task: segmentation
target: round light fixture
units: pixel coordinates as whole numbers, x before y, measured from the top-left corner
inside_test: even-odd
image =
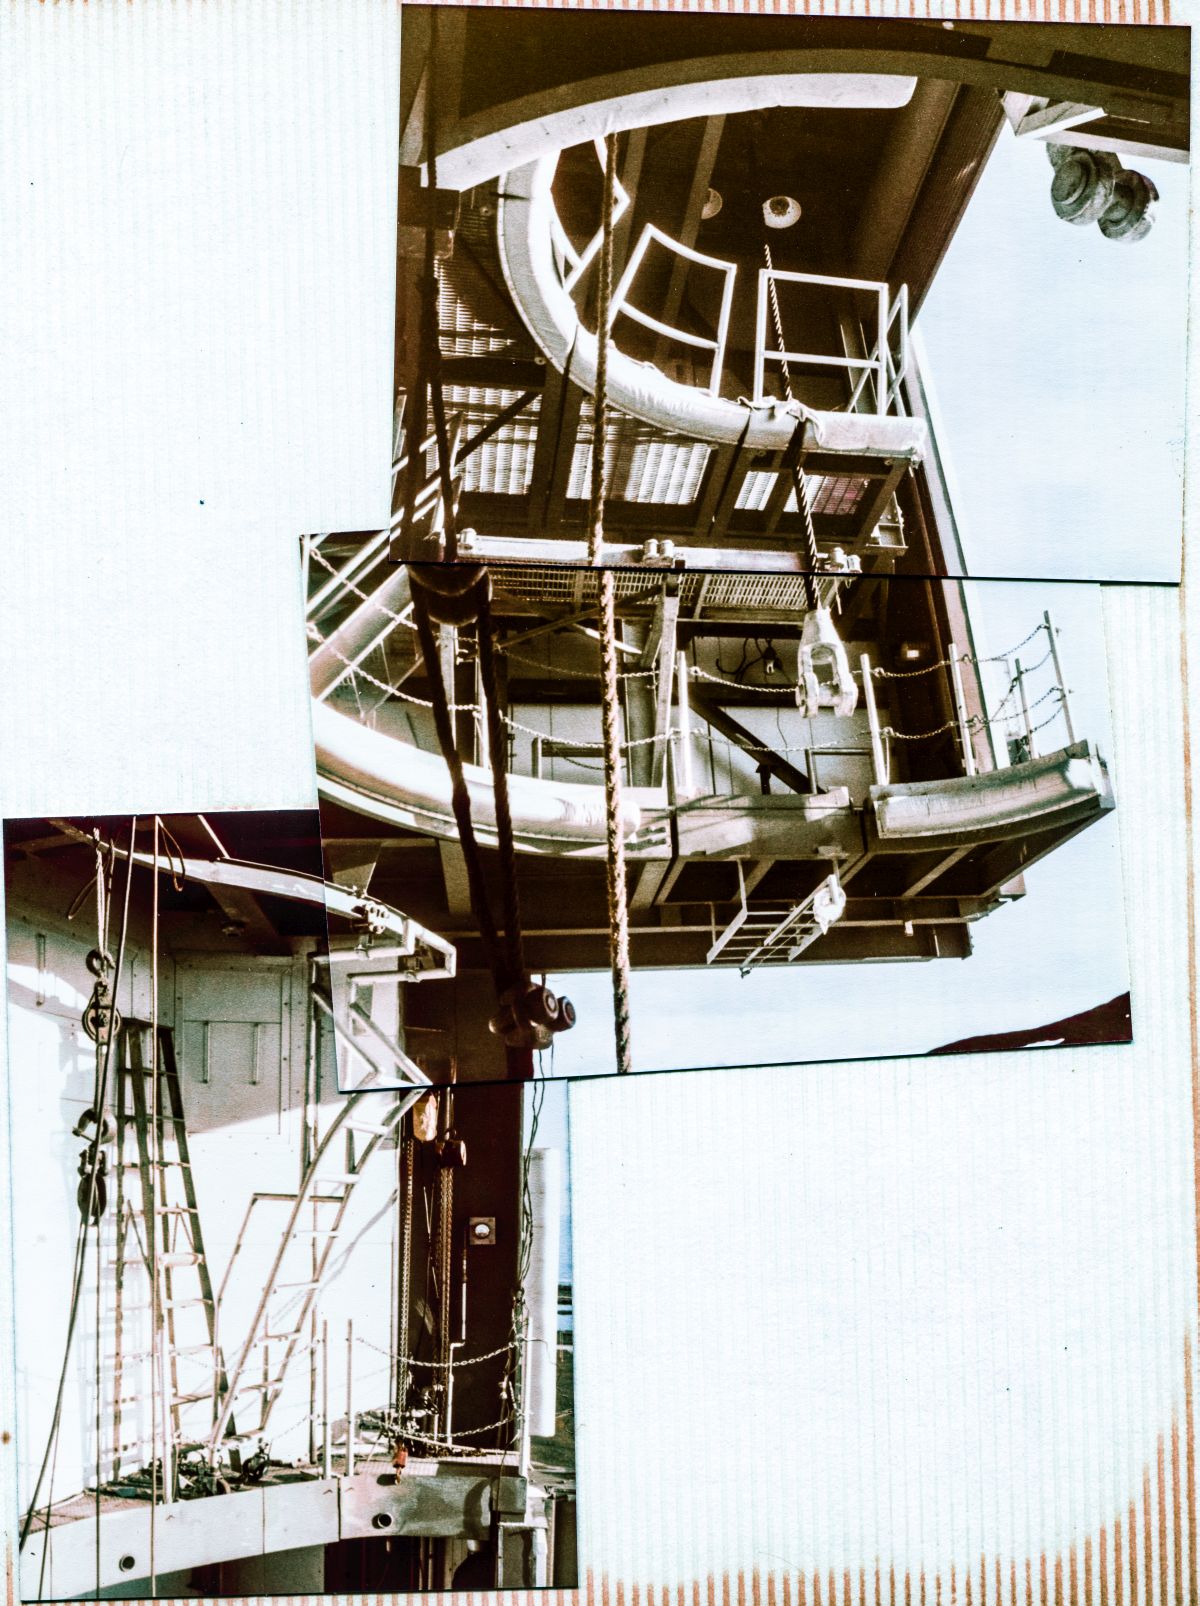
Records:
[[[716,216],[721,211],[723,204],[723,199],[720,192],[710,187],[701,211],[702,220],[709,220]]]
[[[764,221],[769,228],[780,230],[792,227],[801,217],[802,209],[798,199],[785,195],[775,195],[763,203],[763,213]]]

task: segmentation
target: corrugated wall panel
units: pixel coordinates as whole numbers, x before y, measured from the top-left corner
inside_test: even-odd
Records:
[[[779,1601],[1012,1600],[1056,1602],[1195,1600],[1192,1384],[1196,1298],[1183,781],[1176,592],[1106,592],[1120,833],[1126,885],[1137,1043],[1117,1048],[655,1077],[572,1087],[581,1551],[598,1578],[651,1590],[682,1584],[767,1590]]]

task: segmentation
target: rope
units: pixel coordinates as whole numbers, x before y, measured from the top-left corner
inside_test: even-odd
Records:
[[[787,450],[788,465],[804,527],[806,551],[811,570],[815,572],[822,567],[805,476],[797,460],[803,444],[805,421],[802,417],[798,422]],[[768,274],[769,298],[775,335],[780,357],[780,367],[786,399],[794,407],[795,401],[787,357],[774,273],[773,260],[769,242],[764,237],[763,248]],[[807,604],[811,610],[817,606],[815,582],[807,572],[803,577]]]
[[[62,1364],[46,1447],[20,1532],[18,1550],[24,1548],[37,1510],[42,1486],[49,1472],[43,1529],[49,1531],[62,1411],[73,1338],[79,1313],[87,1247],[87,1231],[95,1209],[101,1154],[98,1126],[89,1169],[86,1206],[82,1211],[75,1249],[67,1329]],[[115,1006],[122,975],[126,945],[137,815],[131,818],[121,921],[111,994]],[[107,1034],[102,1056],[98,1045],[97,1058],[98,1062],[93,1104],[98,1120],[102,1118],[116,1032],[111,1029]],[[39,1572],[38,1597],[44,1596],[45,1572],[50,1548],[48,1540],[43,1546]],[[97,1260],[99,1256],[100,1231],[97,1223]]]
[[[933,738],[957,727],[957,720],[951,720],[933,730],[915,733],[902,733],[889,726],[884,728],[886,733],[900,741],[918,741]],[[970,731],[978,731],[999,724],[1012,724],[1013,714],[1000,719],[998,711],[990,717],[975,714],[965,722]],[[1054,684],[1028,705],[1030,713],[1052,697],[1062,695],[1062,688]],[[1032,730],[1039,730],[1054,722],[1061,712],[1061,703],[1051,716]]]
[[[507,779],[507,735],[499,706],[490,606],[491,580],[487,568],[481,565],[468,569],[464,580],[460,570],[444,565],[410,566],[416,622],[433,698],[433,711],[440,747],[452,777],[452,803],[467,871],[471,903],[492,974],[497,1001],[503,1011],[517,1006],[516,993],[526,988],[528,977],[524,962],[520,912],[518,866]],[[473,827],[470,802],[433,632],[431,606],[436,600],[438,621],[457,626],[475,620],[479,657],[479,669],[491,745],[490,751],[506,940],[502,950],[487,891],[479,846]],[[522,1043],[504,1038],[509,1077],[522,1080],[533,1072]]]
[[[460,1455],[467,1455],[479,1453],[474,1447],[434,1436],[419,1433],[406,1427],[403,1431],[404,1439],[441,1448]],[[459,1431],[463,1437],[477,1436],[504,1428],[509,1425],[512,1417],[506,1416],[493,1423]]]
[[[621,1075],[632,1070],[629,992],[630,988],[629,938],[624,836],[622,826],[622,796],[619,686],[616,641],[616,596],[613,570],[606,568],[601,571],[599,587],[602,658],[602,721],[606,818],[606,871],[610,964],[613,991],[616,1070]],[[613,245],[613,198],[616,176],[616,139],[607,137],[597,313],[598,349],[592,451],[589,564],[599,564],[603,542],[606,492],[607,364]]]
[[[593,433],[591,445],[591,466],[592,474],[588,558],[589,565],[595,567],[600,561],[603,538],[604,505],[607,491],[606,470],[607,418],[608,414],[607,379],[613,256],[613,205],[616,176],[616,138],[610,134],[606,139],[605,177],[602,207],[602,237],[597,295],[597,355],[596,384],[593,405]]]
[[[495,981],[501,990],[506,985],[498,935],[489,901],[472,820],[470,800],[450,713],[432,622],[414,569],[414,598],[421,598],[414,611],[422,653],[433,692],[432,710],[439,743],[451,777],[452,788],[451,803],[458,829],[467,873],[470,898],[486,956]]]
[[[518,873],[508,781],[508,737],[505,721],[499,709],[489,582],[483,586],[477,626],[479,669],[484,686],[489,747],[495,802],[497,843],[504,869],[502,888],[510,981],[514,982],[524,974],[522,926],[518,890]]]

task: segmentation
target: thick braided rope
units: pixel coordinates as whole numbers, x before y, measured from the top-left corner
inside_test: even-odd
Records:
[[[615,642],[615,577],[608,568],[600,574],[601,628],[603,643],[603,686],[602,719],[606,800],[607,888],[611,967],[613,984],[616,1066],[618,1073],[627,1073],[632,1069],[629,992],[630,961],[624,839],[622,824],[622,796],[617,661]]]
[[[616,646],[615,578],[611,569],[602,569],[600,577],[600,631],[602,647],[602,727],[606,813],[606,861],[610,964],[613,990],[616,1072],[627,1073],[632,1069],[630,1021],[629,942],[622,803],[619,685]],[[612,278],[613,228],[613,198],[616,174],[616,139],[607,138],[597,310],[597,377],[593,408],[592,474],[589,545],[589,563],[599,564],[603,542],[604,509],[606,497],[607,356]]]
[[[471,901],[489,965],[498,988],[505,986],[506,969],[501,958],[498,935],[491,912],[478,855],[471,814],[470,800],[449,708],[434,631],[422,593],[414,590],[414,617],[431,690],[434,719],[440,746],[451,777],[451,801],[466,865]]]
[[[772,255],[769,242],[764,239],[763,246],[768,275],[769,299],[777,345],[779,350],[781,372],[786,398],[790,404],[795,401],[787,357],[775,280]],[[814,572],[820,569],[820,557],[805,476],[797,464],[792,464],[790,470],[799,509],[803,519],[808,562]],[[806,573],[804,579],[807,600],[810,608],[816,607],[815,581]],[[796,445],[803,436],[804,422],[803,417],[796,426]]]
[[[477,623],[477,642],[487,724],[495,803],[497,843],[503,866],[502,887],[505,935],[511,984],[515,984],[525,973],[518,884],[518,869],[508,783],[508,729],[499,705],[489,581],[482,586]]]
[[[597,359],[595,392],[593,400],[593,432],[591,458],[591,495],[588,560],[591,567],[599,564],[603,538],[603,520],[606,492],[607,376],[613,256],[613,198],[616,174],[616,138],[611,135],[606,138],[605,178],[602,209],[602,244],[600,253],[597,298]]]

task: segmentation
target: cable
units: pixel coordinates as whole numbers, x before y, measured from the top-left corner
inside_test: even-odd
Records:
[[[95,1206],[101,1148],[99,1140],[100,1130],[98,1123],[90,1167],[86,1208],[81,1211],[81,1220],[76,1242],[68,1323],[62,1364],[46,1448],[20,1533],[18,1551],[25,1547],[48,1469],[50,1474],[45,1511],[45,1531],[48,1536],[53,1498],[53,1466],[55,1462],[71,1347],[78,1316],[86,1255],[87,1231]],[[137,817],[131,818],[129,851],[126,862],[122,917],[113,986],[114,1009],[122,972],[128,927],[129,900]],[[95,1090],[94,1105],[99,1123],[106,1095],[114,1032],[110,1030],[107,1035]],[[43,1594],[45,1568],[50,1546],[48,1540],[44,1543],[39,1573],[39,1597]]]

